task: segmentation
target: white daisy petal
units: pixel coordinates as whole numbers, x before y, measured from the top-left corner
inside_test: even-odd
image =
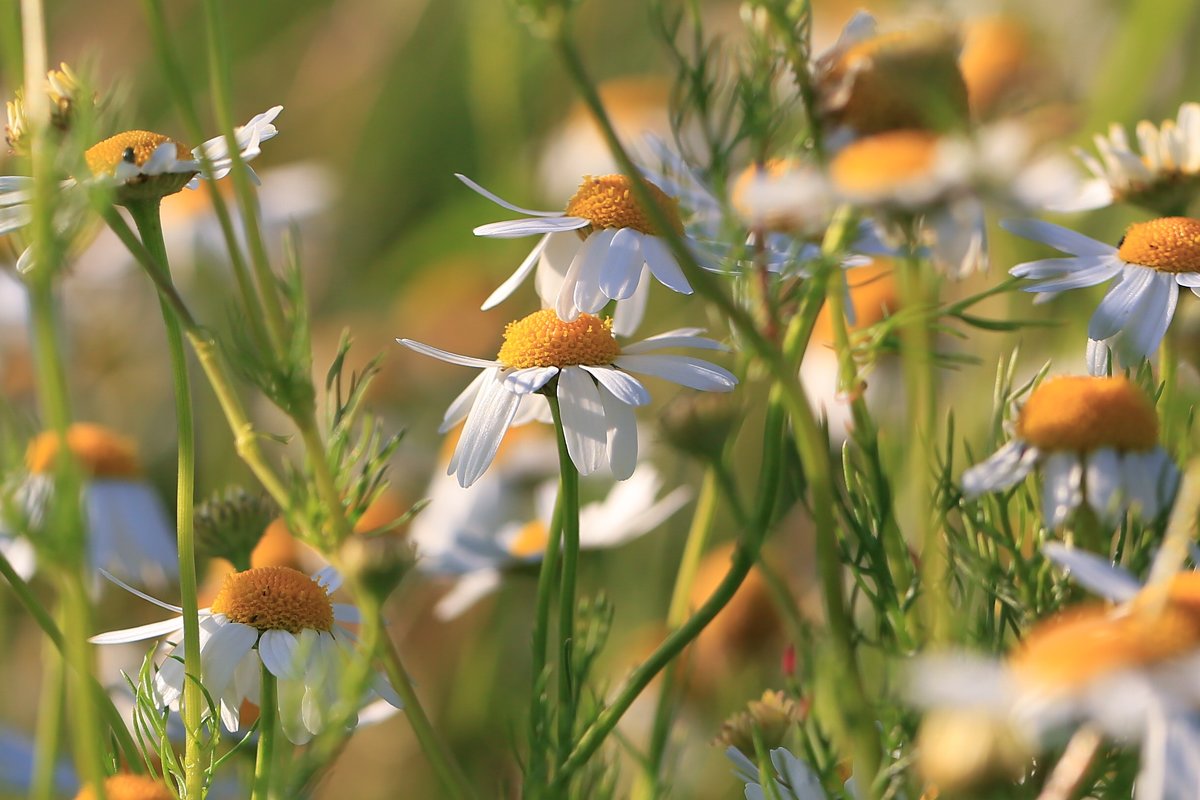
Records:
[[[661,349],[681,347],[720,351],[729,351],[729,347],[721,342],[705,337],[696,336],[688,333],[679,333],[675,335],[662,335],[648,338],[622,347],[622,352],[626,354],[635,354],[652,352]]]
[[[397,342],[419,353],[453,364],[464,366],[486,369],[498,366],[498,362],[451,353],[410,339],[398,338]]]
[[[1125,505],[1121,490],[1120,458],[1117,452],[1111,448],[1101,447],[1088,454],[1086,460],[1085,481],[1088,504],[1102,520],[1110,522],[1123,514]]]
[[[572,265],[572,269],[578,264],[572,291],[572,299],[575,307],[584,313],[596,313],[608,302],[601,288],[601,281],[611,255],[611,244],[620,229],[604,229],[591,234],[583,244]]]
[[[504,379],[505,386],[508,390],[520,395],[530,394],[537,391],[558,374],[560,368],[551,366],[552,367],[537,367],[513,370]]]
[[[501,581],[501,572],[496,569],[481,569],[464,575],[454,584],[453,588],[438,601],[434,608],[434,615],[438,620],[445,621],[454,619],[467,611],[481,599],[499,588]]]
[[[540,211],[523,208],[508,202],[483,187],[463,174],[455,173],[455,177],[478,194],[490,200],[494,203],[510,211],[536,217],[558,217],[564,214],[559,211]]]
[[[648,268],[644,267],[640,271],[638,284],[630,298],[618,302],[613,317],[613,333],[618,336],[626,337],[632,335],[640,325],[644,317],[650,291],[650,280],[651,276]]]
[[[1040,454],[1037,448],[1031,447],[1021,440],[1014,440],[1005,445],[986,460],[965,471],[961,479],[964,495],[969,499],[973,499],[987,492],[1006,490],[1019,483],[1034,469]]]
[[[163,637],[182,632],[183,623],[181,618],[177,617],[155,623],[151,623],[131,628],[107,632],[90,637],[88,641],[94,644],[118,644],[134,642]]]
[[[605,419],[604,410],[595,381],[588,373],[577,367],[565,367],[559,375],[558,395],[567,449],[581,475],[588,475],[594,472],[603,464],[606,454],[608,424]]]
[[[457,477],[461,486],[468,487],[478,479],[491,463],[507,430],[518,408],[520,397],[506,389],[499,369],[492,368],[491,378],[483,383],[472,407],[461,435],[451,466]]]
[[[1059,527],[1082,501],[1082,486],[1083,470],[1076,455],[1072,453],[1052,453],[1047,456],[1042,464],[1043,482],[1042,502],[1044,520],[1047,528],[1053,529]]]
[[[1112,564],[1108,560],[1088,551],[1070,547],[1058,542],[1046,542],[1041,551],[1061,568],[1068,571],[1071,579],[1091,592],[1114,602],[1120,603],[1132,599],[1141,589],[1141,584],[1135,577],[1125,570]]]
[[[616,300],[624,300],[632,296],[640,279],[644,262],[639,244],[642,235],[631,229],[616,229],[608,246],[608,251],[598,281],[600,289],[605,297]]]
[[[623,400],[615,396],[602,384],[598,390],[607,423],[607,456],[613,476],[617,481],[624,481],[632,475],[637,464],[638,450],[637,423],[632,407]]]
[[[616,366],[633,372],[642,373],[662,378],[687,387],[704,391],[732,391],[738,382],[736,376],[724,369],[701,359],[685,356],[645,355],[621,355],[614,362]]]
[[[1089,323],[1088,336],[1093,339],[1104,339],[1114,335],[1127,324],[1146,291],[1153,285],[1155,274],[1152,270],[1135,267],[1129,267],[1124,270],[1120,281],[1113,285],[1098,306]]]
[[[543,236],[512,275],[503,282],[481,305],[481,310],[485,311],[491,309],[510,296],[529,275],[539,260],[549,241],[551,234]]]
[[[481,225],[472,230],[476,236],[492,238],[520,238],[531,235],[546,234],[577,230],[586,227],[590,224],[588,220],[575,217],[558,217],[554,218],[541,218],[503,221]]]
[[[227,622],[219,627],[202,647],[201,652],[202,671],[205,687],[214,695],[221,695],[230,681],[239,662],[250,650],[258,639],[259,631],[250,626],[234,622]]]
[[[646,262],[655,278],[672,290],[684,294],[692,294],[693,290],[683,274],[674,256],[666,245],[660,238],[649,235],[642,235],[641,244],[641,250]]]
[[[1079,256],[1102,256],[1115,254],[1116,248],[1061,226],[1039,220],[1027,219],[1008,219],[1000,222],[1001,227],[1021,237],[1044,243],[1060,251]]]
[[[282,679],[294,679],[302,677],[304,673],[304,661],[297,657],[298,642],[295,635],[285,630],[269,630],[262,633],[257,650],[264,666],[275,676]]]
[[[485,370],[477,375],[468,385],[452,402],[445,412],[442,422],[438,429],[438,433],[445,434],[465,418],[478,393],[484,381],[488,379],[488,372]]]
[[[1143,294],[1132,316],[1132,320],[1128,328],[1122,332],[1120,349],[1137,360],[1151,356],[1156,352],[1176,309],[1178,298],[1178,285],[1170,275],[1155,273],[1151,284]]]
[[[640,406],[648,404],[650,400],[650,394],[641,383],[630,374],[607,367],[596,367],[581,365],[581,368],[590,374],[613,395],[622,402],[631,406]]]
[[[1061,274],[1023,289],[1028,292],[1055,292],[1098,285],[1122,274],[1123,268],[1119,262],[1110,262],[1106,261],[1077,269],[1067,274]],[[1013,268],[1009,273],[1015,276],[1036,279],[1037,274],[1042,272],[1043,268],[1037,266],[1047,262],[1031,262]],[[1032,267],[1024,273],[1018,272],[1022,267]]]

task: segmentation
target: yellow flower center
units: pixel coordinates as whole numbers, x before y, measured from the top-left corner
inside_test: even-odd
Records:
[[[522,527],[508,547],[509,553],[516,558],[526,558],[539,555],[545,552],[549,535],[546,527],[542,522],[534,520]]]
[[[1045,381],[1031,395],[1021,410],[1017,424],[1017,433],[1020,438],[1044,450],[1086,452],[1096,448],[1109,447],[1121,450],[1151,450],[1158,443],[1158,420],[1152,403],[1144,393],[1124,377],[1062,376]]]
[[[885,259],[877,259],[870,265],[853,269],[847,273],[851,300],[856,313],[855,324],[848,326],[851,331],[858,331],[871,327],[899,309],[899,293],[892,263]],[[832,344],[834,337],[832,316],[828,304],[824,304],[818,314],[813,328],[812,341],[824,347]]]
[[[830,165],[830,175],[834,182],[845,191],[853,193],[871,193],[891,190],[930,173],[935,162],[939,138],[937,134],[922,130],[898,130],[862,138],[850,144],[837,154]]]
[[[1118,670],[1147,666],[1182,656],[1200,647],[1200,575],[1183,573],[1173,579],[1165,606],[1158,612],[1139,608],[1140,596],[1130,611],[1121,613],[1099,606],[1089,606],[1062,613],[1036,626],[1009,659],[1019,678],[1045,688],[1069,690],[1084,682]]]
[[[977,20],[969,24],[960,59],[960,65],[971,105],[976,110],[989,109],[1006,91],[1030,72],[1031,65],[1035,63],[1027,29],[1014,19],[997,16]]]
[[[163,135],[143,130],[134,130],[117,134],[89,148],[84,155],[89,168],[94,175],[113,175],[119,163],[123,161],[140,167],[144,165],[160,145],[170,142],[176,146],[176,159],[187,160],[191,158],[191,151],[186,146]]]
[[[174,796],[168,787],[160,781],[145,775],[119,774],[105,779],[104,784],[105,796],[110,800],[174,800]],[[94,800],[96,795],[91,786],[85,786],[76,796],[75,800]]]
[[[1127,230],[1119,245],[1117,256],[1127,263],[1148,267],[1159,271],[1171,273],[1185,273],[1200,272],[1200,220],[1183,217],[1168,217],[1131,225]]]
[[[613,321],[584,313],[571,323],[560,320],[553,309],[543,309],[520,320],[509,323],[505,329],[504,340],[497,357],[501,363],[510,368],[561,367],[581,365],[596,366],[609,364],[620,355],[620,348],[611,331]]]
[[[306,629],[329,632],[333,624],[333,608],[326,590],[312,578],[290,567],[275,566],[255,568],[226,576],[223,586],[211,605],[213,614],[222,614],[232,621],[251,626],[261,631],[274,630],[285,630],[294,634]]]
[[[68,427],[66,436],[67,447],[86,474],[94,478],[133,478],[141,473],[134,443],[110,430],[99,425],[88,423],[76,423]],[[47,474],[54,471],[61,440],[54,431],[47,431],[40,434],[31,441],[26,454],[26,462],[30,471],[36,474]]]
[[[628,228],[650,235],[657,235],[659,231],[634,196],[629,178],[619,173],[597,177],[586,176],[567,205],[565,214],[589,220],[593,228]],[[656,205],[669,220],[672,229],[677,233],[683,233],[683,226],[679,216],[677,201],[652,184],[644,180],[643,184],[654,198]]]

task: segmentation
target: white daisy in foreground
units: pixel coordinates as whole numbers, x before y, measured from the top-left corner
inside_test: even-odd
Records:
[[[1041,468],[1043,517],[1047,529],[1062,525],[1076,508],[1087,504],[1102,520],[1115,521],[1131,508],[1144,519],[1152,520],[1169,507],[1179,482],[1178,470],[1158,441],[1158,420],[1153,404],[1144,392],[1124,377],[1062,376],[1046,380],[1032,392],[1018,414],[1013,439],[985,461],[966,471],[961,479],[964,493],[969,500],[986,492],[1006,490],[1016,485],[1037,468]]]
[[[574,320],[580,313],[596,314],[611,300],[627,301],[646,289],[644,275],[648,272],[662,284],[679,293],[690,295],[693,291],[670,248],[644,208],[636,201],[629,178],[619,174],[585,178],[563,212],[529,210],[510,204],[464,176],[456,176],[470,188],[508,210],[526,214],[530,218],[485,224],[474,229],[476,235],[497,238],[516,238],[540,234],[542,238],[517,270],[481,306],[486,311],[507,298],[539,264],[539,295],[566,321]],[[677,235],[684,236],[676,201],[648,180],[643,183]],[[689,248],[698,262],[706,259],[690,241]],[[552,276],[561,274],[561,283]],[[644,306],[644,295],[637,301]]]
[[[1007,220],[1001,226],[1020,236],[1052,246],[1073,257],[1046,259],[1020,264],[1010,270],[1011,275],[1038,281],[1024,290],[1044,294],[1037,302],[1050,299],[1065,290],[1098,285],[1117,278],[1089,321],[1088,366],[1093,375],[1106,374],[1109,352],[1115,353],[1121,366],[1132,366],[1155,353],[1174,314],[1180,285],[1200,295],[1200,220],[1183,217],[1168,217],[1130,225],[1116,248],[1055,224],[1032,220]]]
[[[90,423],[76,423],[68,428],[66,446],[83,472],[83,507],[92,566],[107,569],[121,577],[160,587],[179,574],[175,532],[154,489],[143,479],[134,443],[106,428]],[[32,542],[5,530],[29,536],[32,541],[51,534],[45,528],[48,508],[54,497],[54,474],[60,449],[60,438],[53,432],[44,432],[31,441],[26,456],[27,473],[12,496],[15,518],[0,526],[0,545],[18,572],[27,577],[34,568]]]
[[[508,324],[496,361],[452,354],[406,338],[396,341],[418,352],[451,363],[483,370],[451,404],[443,418],[443,432],[465,418],[466,423],[448,470],[456,475],[461,486],[471,486],[490,465],[508,428],[518,419],[528,419],[544,410],[541,398],[530,398],[537,393],[558,398],[568,453],[581,474],[588,475],[607,464],[618,481],[631,476],[638,456],[637,424],[632,408],[650,403],[650,394],[632,372],[656,376],[696,390],[730,392],[738,382],[732,373],[707,361],[688,356],[658,354],[653,351],[680,346],[724,351],[722,343],[696,335],[702,331],[694,328],[673,330],[630,345],[621,345],[612,334],[612,321],[583,312],[570,322],[561,320],[553,309],[545,309]]]
[[[218,136],[192,149],[162,134],[141,130],[132,130],[119,133],[92,146],[83,154],[92,176],[78,176],[65,182],[63,188],[69,188],[78,183],[98,182],[111,186],[114,191],[113,201],[121,206],[129,202],[158,199],[186,188],[197,188],[201,177],[216,180],[227,176],[234,162],[225,136]],[[27,204],[32,187],[32,178],[21,176],[0,176],[0,234],[10,233],[28,224],[30,212]],[[235,129],[235,145],[243,161],[250,161],[261,153],[260,144],[278,134],[273,122],[283,108],[276,105]],[[208,171],[202,166],[205,158],[209,161]],[[257,176],[250,170],[251,177],[257,182]]]
[[[332,602],[330,596],[340,584],[340,577],[330,568],[313,577],[288,567],[260,567],[228,575],[210,608],[200,609],[200,641],[204,688],[218,705],[222,724],[230,731],[238,731],[243,701],[259,705],[262,666],[278,679],[279,716],[285,736],[295,744],[305,744],[326,726],[328,713],[339,698],[342,676],[355,655],[352,635],[338,623],[357,623],[359,614],[354,606]],[[161,638],[176,643],[155,676],[154,687],[159,703],[177,711],[186,678],[183,667],[182,616],[160,622],[101,634],[90,639],[94,644],[115,644]],[[398,709],[403,703],[384,676],[375,674],[368,695],[377,695]],[[135,591],[137,595],[177,614],[183,610]]]
[[[997,724],[1008,726],[1034,747],[1059,742],[1062,731],[1087,721],[1120,742],[1141,742],[1141,768],[1134,792],[1138,800],[1200,797],[1200,684],[1195,677],[1200,666],[1200,573],[1182,573],[1174,576],[1164,593],[1155,588],[1142,591],[1135,580],[1096,557],[1054,546],[1046,553],[1077,576],[1086,575],[1088,587],[1108,585],[1108,595],[1125,603],[1115,608],[1094,604],[1073,607],[1041,621],[1030,630],[1003,663],[966,655],[921,658],[912,670],[911,695],[918,706],[987,712]]]
[[[544,483],[536,490],[533,520],[523,519],[505,501],[510,499],[515,488],[489,474],[466,490],[446,477],[439,481],[446,491],[435,492],[430,504],[418,519],[427,514],[439,522],[451,513],[461,524],[449,527],[430,524],[412,530],[412,539],[418,551],[417,569],[431,576],[455,577],[453,588],[436,604],[435,615],[444,621],[458,616],[499,587],[504,572],[521,565],[541,563],[549,538],[549,528],[557,491],[557,480]],[[584,504],[580,510],[580,546],[583,551],[618,547],[653,530],[690,500],[691,490],[680,486],[660,499],[656,499],[663,482],[654,467],[643,465],[626,481],[616,484],[603,501]],[[455,509],[437,507],[438,500],[454,501]]]
[[[826,800],[827,796],[818,776],[809,765],[785,748],[781,747],[770,750],[769,756],[774,772],[774,796],[783,800]],[[735,766],[735,777],[746,784],[744,792],[746,800],[763,800],[767,797],[761,784],[762,778],[758,765],[736,747],[730,745],[724,753]],[[855,792],[850,792],[851,798],[856,796]]]
[[[1176,120],[1166,120],[1159,127],[1144,119],[1136,125],[1137,146],[1132,145],[1123,127],[1114,123],[1106,136],[1098,133],[1094,139],[1097,157],[1078,147],[1074,151],[1092,176],[1070,200],[1047,207],[1057,211],[1076,211],[1100,208],[1121,201],[1133,203],[1161,214],[1182,213],[1200,191],[1200,103],[1188,102],[1180,107]]]

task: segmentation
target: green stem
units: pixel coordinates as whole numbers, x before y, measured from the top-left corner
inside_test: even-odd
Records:
[[[542,786],[547,773],[546,753],[538,752],[542,737],[538,733],[545,682],[548,678],[546,669],[551,609],[554,590],[554,579],[558,563],[562,532],[563,505],[561,495],[556,502],[548,532],[547,544],[540,568],[537,587],[535,621],[532,636],[531,671],[531,691],[529,741],[530,748],[527,782],[530,786]]]
[[[575,697],[573,683],[573,662],[574,616],[577,566],[579,553],[579,510],[578,471],[569,454],[558,399],[547,395],[555,429],[558,448],[560,477],[559,484],[559,502],[561,506],[562,566],[559,600],[559,624],[558,715],[558,745],[560,754],[568,753],[573,743],[575,715]]]
[[[98,798],[104,799],[103,782],[107,772],[105,766],[106,754],[104,745],[108,740],[96,735],[103,730],[97,713],[98,703],[92,689],[94,669],[91,647],[88,641],[92,621],[91,617],[92,605],[81,570],[68,568],[60,572],[61,581],[60,592],[64,622],[65,658],[75,682],[76,706],[73,710],[73,718],[77,723],[71,727],[82,772]]]
[[[389,637],[383,635],[380,642],[380,653],[389,681],[404,703],[404,710],[420,746],[442,784],[448,798],[460,800],[475,796],[459,766],[435,731],[419,700],[414,687],[404,668],[397,651]]]
[[[1179,446],[1176,433],[1177,425],[1176,403],[1178,395],[1177,386],[1178,380],[1177,376],[1178,358],[1176,344],[1170,334],[1163,338],[1159,351],[1159,377],[1163,385],[1162,391],[1158,403],[1160,417],[1162,421],[1162,440],[1173,455],[1178,456]]]
[[[259,738],[256,756],[252,800],[268,800],[269,796],[276,740],[278,736],[277,712],[278,708],[277,680],[264,663],[261,668],[261,693],[259,707]]]
[[[42,682],[34,756],[34,772],[30,795],[31,800],[51,800],[55,793],[55,772],[59,743],[62,736],[64,703],[67,688],[62,657],[53,643],[47,640],[44,650],[41,678]]]
[[[189,375],[181,322],[170,304],[163,298],[160,302],[170,358],[177,416],[177,481],[176,516],[180,587],[184,641],[184,669],[189,678],[184,684],[182,713],[186,735],[184,761],[186,798],[202,798],[204,780],[202,719],[206,706],[202,685],[194,530],[195,437]],[[158,200],[131,203],[127,206],[145,246],[156,261],[156,268],[163,283],[171,284],[168,258],[162,231]]]

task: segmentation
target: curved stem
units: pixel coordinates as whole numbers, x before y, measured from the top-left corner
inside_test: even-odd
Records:
[[[559,624],[558,715],[558,746],[560,754],[568,753],[572,745],[575,716],[575,697],[573,685],[573,652],[576,573],[580,546],[579,537],[579,512],[578,471],[568,451],[558,398],[547,396],[556,433],[559,459],[559,503],[561,507],[562,567],[559,601]]]
[[[277,679],[263,663],[261,667],[261,682],[259,726],[259,738],[256,756],[252,800],[268,800],[273,769],[275,744],[278,736],[277,714],[278,704]]]
[[[186,735],[184,761],[186,798],[202,797],[204,779],[202,718],[206,706],[202,685],[194,530],[194,494],[195,448],[194,421],[187,362],[181,322],[166,299],[160,301],[170,358],[176,408],[177,438],[177,480],[176,517],[180,588],[184,641],[184,671],[194,679],[185,681],[182,713]],[[127,206],[145,246],[155,260],[160,279],[169,286],[171,281],[165,244],[162,231],[158,200],[131,203]]]

